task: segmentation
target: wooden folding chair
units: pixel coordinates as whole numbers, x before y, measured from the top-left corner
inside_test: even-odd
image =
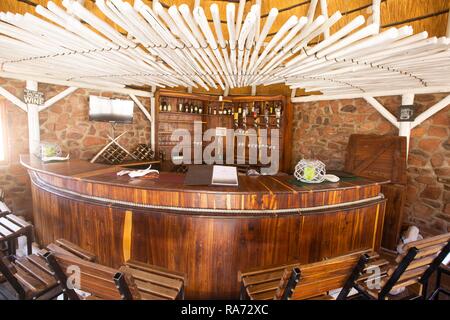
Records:
[[[77,294],[76,289],[91,294],[85,299],[101,300],[172,300],[184,298],[184,276],[178,273],[170,271],[166,269],[134,261],[130,261],[118,269],[111,268],[100,264],[84,260],[77,257],[68,255],[49,246],[44,256],[54,272],[68,298],[72,300],[79,300],[84,298]],[[75,286],[68,283],[68,280],[75,280]],[[77,282],[76,280],[77,272],[79,277]]]
[[[0,202],[0,244],[7,249],[3,250],[7,255],[14,255],[16,252],[16,247],[17,239],[22,236],[25,236],[27,240],[27,254],[32,254],[33,230],[33,226],[18,216],[11,213],[11,212],[4,202]]]
[[[450,276],[450,267],[447,265],[441,264],[438,269],[437,272],[435,288],[429,299],[432,300],[439,300],[440,293],[441,294],[445,294],[446,296],[450,296],[450,291],[446,288],[442,286],[442,279],[443,275]]]
[[[405,244],[403,248],[405,253],[398,255],[394,262],[381,270],[379,277],[379,286],[374,288],[374,279],[370,280],[371,286],[367,280],[359,281],[355,286],[359,293],[361,298],[387,300],[412,299],[428,299],[427,291],[428,287],[428,283],[432,274],[437,271],[440,265],[450,251],[450,233],[441,235]],[[405,288],[404,293],[394,294],[394,291]]]
[[[256,271],[245,272],[240,274],[241,285],[241,298],[247,297],[253,300],[280,300],[290,299],[294,300],[315,299],[333,299],[327,292],[337,289],[342,288],[339,299],[345,299],[349,293],[356,280],[362,275],[367,268],[369,262],[374,261],[378,258],[378,254],[370,254],[366,251],[363,251],[325,260],[315,263],[302,265],[298,264],[287,265]]]
[[[0,253],[0,271],[7,282],[9,286],[2,286],[8,292],[7,296],[11,296],[16,299],[23,300],[29,299],[36,300],[43,300],[54,299],[63,292],[61,286],[57,283],[57,279],[53,276],[53,272],[41,255],[43,251],[42,250],[38,253],[15,259],[11,257],[7,257]],[[89,260],[93,260],[96,258],[84,252],[81,248],[69,243],[56,243],[49,246],[67,255],[70,255]]]

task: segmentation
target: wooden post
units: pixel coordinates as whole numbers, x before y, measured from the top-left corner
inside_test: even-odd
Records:
[[[406,148],[407,146],[406,154],[408,157],[409,150],[410,138],[411,132],[412,122],[399,122],[399,136],[402,136],[406,137],[407,143]],[[415,96],[414,94],[406,94],[402,96],[402,105],[413,105]]]
[[[448,15],[447,30],[446,35],[449,39],[450,37],[450,11],[449,9]]]
[[[150,115],[152,119],[151,124],[151,147],[153,151],[155,151],[156,145],[156,117],[155,110],[156,100],[155,96],[152,96],[150,99]]]
[[[28,123],[29,135],[29,153],[32,154],[37,151],[40,143],[40,137],[39,114],[39,106],[32,104],[27,104]],[[38,91],[38,82],[27,80],[26,83],[26,89],[31,90]]]

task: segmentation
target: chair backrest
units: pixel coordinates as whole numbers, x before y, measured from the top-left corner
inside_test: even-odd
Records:
[[[0,217],[5,215],[11,213],[11,211],[4,201],[2,200],[0,200]]]
[[[0,252],[0,272],[4,277],[6,280],[12,287],[17,293],[18,299],[22,300],[26,298],[26,292],[25,290],[15,276],[16,272],[17,272],[15,267],[14,266],[3,253]]]
[[[402,287],[406,287],[413,284],[419,283],[423,285],[427,283],[430,277],[450,252],[450,233],[444,234],[408,243],[403,246],[404,253],[399,255],[396,259],[396,264],[387,271],[388,277],[384,285],[379,294],[379,299],[382,299],[388,295],[391,290]]]
[[[310,264],[300,266],[300,279],[294,290],[291,298],[294,300],[300,300],[312,298],[325,294],[329,291],[344,287],[351,276],[362,256],[368,252],[366,251],[361,251],[333,258]],[[360,270],[355,275],[355,280],[364,267],[364,265],[359,265]]]
[[[115,269],[92,262],[81,259],[73,255],[67,255],[57,250],[55,251],[47,251],[44,255],[62,286],[66,289],[69,299],[79,299],[73,288],[78,289],[100,299],[105,300],[140,299],[140,295],[134,283],[132,278]],[[79,275],[78,279],[75,277]],[[52,248],[47,249],[52,250]]]

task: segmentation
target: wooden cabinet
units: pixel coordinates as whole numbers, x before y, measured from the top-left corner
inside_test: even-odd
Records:
[[[200,141],[194,138],[194,126],[201,127],[202,133],[209,129],[223,128],[234,129],[237,134],[233,139],[234,143],[234,157],[236,161],[239,157],[249,163],[248,155],[252,147],[256,149],[265,144],[272,146],[272,129],[279,129],[280,163],[280,171],[289,170],[291,157],[290,152],[285,153],[287,128],[290,122],[288,118],[290,113],[286,104],[286,98],[280,95],[270,96],[238,96],[226,97],[221,100],[219,96],[199,94],[193,94],[164,90],[159,90],[156,95],[157,143],[157,151],[164,154],[166,160],[170,160],[172,149],[180,142],[173,139],[172,135],[176,130],[183,129],[187,135],[191,135],[191,139],[182,140],[194,149],[195,144],[202,144],[202,151],[212,141]],[[241,156],[242,152],[238,152],[238,141],[239,131],[245,136],[244,143],[245,157]],[[227,137],[222,137],[223,153],[217,157],[225,161],[227,156],[226,149]],[[260,138],[264,133],[262,129],[267,129],[268,135],[267,144]],[[248,110],[248,115],[243,117],[244,109]],[[281,113],[277,116],[276,109],[281,109]],[[252,137],[257,138],[252,141]]]
[[[399,240],[404,214],[404,208],[406,196],[406,184],[407,180],[406,171],[407,164],[406,159],[406,138],[397,136],[363,135],[356,134],[351,136],[348,144],[345,168],[346,171],[359,176],[375,179],[386,179],[391,182],[383,185],[381,191],[387,199],[385,220],[383,230],[382,246],[387,249],[391,250],[395,250]]]

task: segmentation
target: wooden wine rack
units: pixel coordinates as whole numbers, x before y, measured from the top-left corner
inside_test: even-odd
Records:
[[[291,154],[288,150],[287,154],[283,151],[291,149],[284,145],[289,139],[288,125],[290,124],[288,120],[292,111],[290,107],[286,103],[286,97],[281,95],[267,96],[233,96],[227,97],[220,101],[218,96],[201,94],[187,93],[165,90],[159,90],[156,94],[156,115],[157,123],[156,128],[157,144],[156,149],[157,153],[162,152],[165,154],[165,159],[170,160],[171,150],[179,142],[171,141],[171,136],[174,131],[178,129],[183,129],[190,133],[193,138],[194,127],[193,122],[202,123],[202,129],[203,133],[208,129],[222,127],[229,129],[235,129],[234,118],[234,111],[237,111],[240,106],[243,109],[246,105],[250,108],[255,104],[260,107],[261,112],[258,116],[259,126],[256,130],[259,138],[260,129],[266,128],[263,110],[267,102],[274,110],[276,105],[280,105],[282,110],[280,122],[280,171],[290,171]],[[179,112],[179,102],[197,105],[198,109],[201,107],[202,113]],[[277,120],[275,114],[269,114],[269,124],[267,128],[269,132],[268,143],[271,146],[270,135],[270,129],[276,128]],[[254,119],[250,113],[246,119],[246,123],[247,129],[254,128]],[[171,106],[170,111],[161,111],[160,106],[162,102]],[[233,114],[218,114],[220,110],[226,110],[233,109]],[[248,162],[248,138],[245,145],[247,162]],[[239,128],[243,127],[242,114],[239,117]],[[210,143],[211,142],[203,142],[203,148]],[[217,114],[209,113],[215,109]],[[224,146],[226,146],[226,137],[224,137]],[[226,160],[226,153],[222,157]],[[192,148],[195,142],[191,141]],[[235,157],[237,156],[235,148]]]

